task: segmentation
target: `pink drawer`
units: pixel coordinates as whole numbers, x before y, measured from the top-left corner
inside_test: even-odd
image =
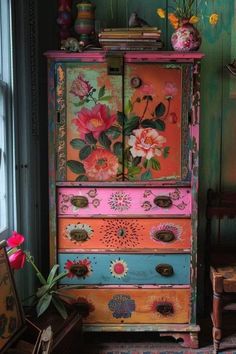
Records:
[[[87,217],[104,215],[108,216],[121,215],[125,216],[140,215],[187,216],[191,215],[191,192],[189,188],[129,188],[113,187],[95,188],[79,187],[75,188],[67,187],[58,188],[58,215],[84,216]]]

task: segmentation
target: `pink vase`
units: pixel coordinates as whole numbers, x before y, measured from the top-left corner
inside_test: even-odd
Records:
[[[171,39],[172,46],[175,51],[185,52],[194,51],[198,50],[201,44],[201,37],[198,30],[191,24],[190,23],[186,23],[181,26],[172,34]]]

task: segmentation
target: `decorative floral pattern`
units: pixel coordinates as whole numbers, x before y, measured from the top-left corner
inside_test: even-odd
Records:
[[[74,96],[77,96],[82,100],[88,96],[91,92],[93,88],[92,87],[87,80],[84,79],[84,76],[85,75],[81,74],[73,81],[70,91]]]
[[[93,233],[93,229],[89,226],[91,225],[78,223],[76,224],[70,224],[66,227],[65,232],[65,236],[71,241],[76,244],[77,243],[82,243],[90,240]]]
[[[67,277],[71,278],[76,277],[85,279],[87,277],[91,275],[92,269],[90,260],[87,258],[77,261],[75,260],[76,261],[67,260],[64,267],[68,272]]]
[[[101,235],[100,241],[107,247],[116,248],[132,248],[137,247],[142,239],[143,239],[141,235],[143,234],[144,227],[134,219],[131,220],[127,219],[105,219],[99,231]]]
[[[182,229],[182,227],[178,225],[170,223],[166,223],[168,224],[161,224],[157,226],[153,226],[150,231],[150,235],[153,240],[158,242],[162,242],[161,240],[157,240],[157,238],[155,236],[159,233],[157,232],[164,231],[168,231],[173,233],[175,237],[174,239],[175,241],[181,239]]]
[[[108,201],[108,203],[113,210],[117,211],[122,212],[129,209],[130,208],[132,199],[131,196],[126,193],[122,191],[120,191],[118,192],[112,193]]]
[[[119,258],[119,259],[112,261],[111,260],[110,271],[113,277],[120,279],[126,276],[128,272],[128,268],[127,263]]]
[[[108,306],[109,310],[112,311],[114,319],[115,318],[130,318],[132,314],[135,310],[135,301],[128,295],[123,295],[119,294],[113,296],[112,300],[109,301]]]

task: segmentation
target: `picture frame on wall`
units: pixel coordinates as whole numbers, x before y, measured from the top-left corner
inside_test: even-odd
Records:
[[[0,244],[0,304],[0,353],[5,353],[7,349],[11,346],[22,333],[26,327],[22,306],[18,296],[14,279],[10,266],[6,249],[6,241],[1,241]]]

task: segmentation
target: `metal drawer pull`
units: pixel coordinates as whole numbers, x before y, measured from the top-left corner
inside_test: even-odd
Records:
[[[172,303],[166,302],[161,302],[163,303],[159,303],[156,308],[156,311],[165,316],[166,316],[170,315],[174,313],[174,309]]]
[[[89,271],[88,267],[85,265],[81,265],[75,264],[77,265],[72,265],[70,271],[78,277],[83,277],[87,275]]]
[[[166,196],[158,196],[154,198],[154,204],[162,208],[167,208],[171,206],[172,206],[172,201],[170,197]]]
[[[70,231],[70,238],[75,241],[80,242],[78,241],[83,242],[84,242],[88,240],[89,238],[88,234],[86,230],[79,229],[75,229]]]
[[[173,275],[174,271],[172,266],[168,264],[160,264],[158,265],[157,265],[155,269],[156,269],[156,273],[157,272],[161,275],[167,277],[169,277]]]
[[[157,231],[153,237],[156,241],[157,240],[164,242],[168,242],[167,243],[172,241],[175,240],[175,235],[172,231],[164,230],[160,230],[162,231]]]
[[[87,198],[88,197],[80,196],[75,196],[71,198],[71,203],[72,205],[77,207],[80,208],[86,208],[88,206],[89,202]]]

